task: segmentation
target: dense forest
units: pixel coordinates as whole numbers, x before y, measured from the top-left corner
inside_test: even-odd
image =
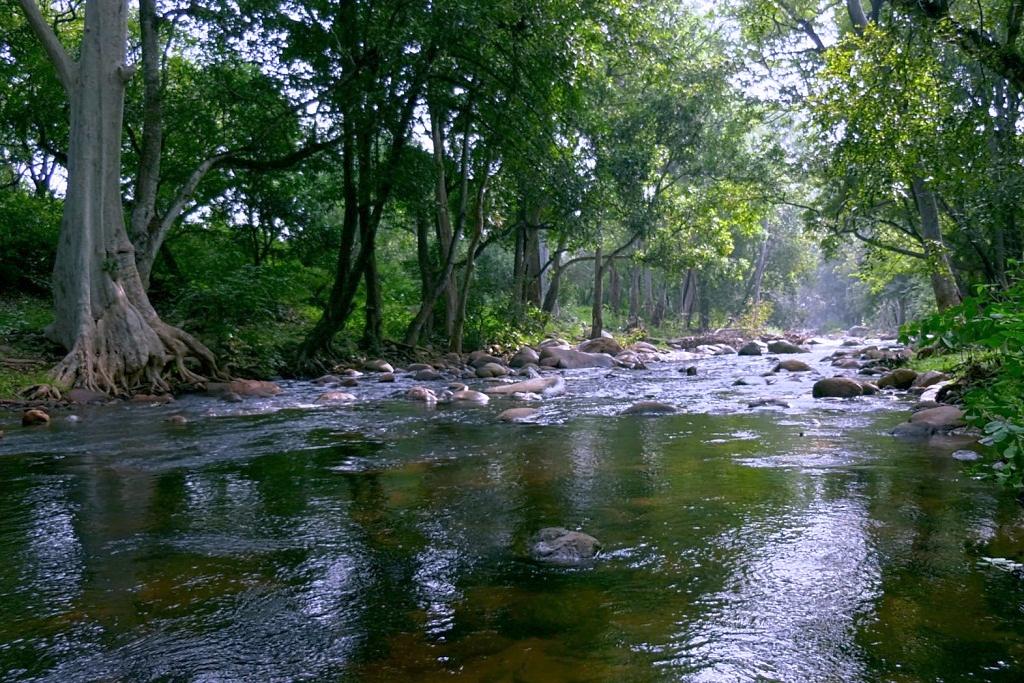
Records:
[[[1022,3],[741,1],[722,3],[546,1],[540,2],[269,2],[73,0],[18,0],[0,13],[0,282],[8,355],[56,354],[48,382],[117,394],[164,390],[222,376],[313,376],[342,358],[423,347],[444,351],[507,349],[550,332],[578,338],[612,334],[659,339],[724,328],[841,330],[859,324],[886,331],[923,318],[908,334],[945,340],[947,347],[1012,350],[1024,243],[1021,211]],[[1004,310],[995,327],[952,339],[961,322],[994,305]],[[33,379],[6,367],[5,388]]]

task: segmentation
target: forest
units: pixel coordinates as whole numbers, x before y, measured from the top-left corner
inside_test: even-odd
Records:
[[[949,504],[993,497],[985,557],[969,562],[951,550],[942,558],[951,567],[992,560],[1003,578],[1024,573],[1016,514],[1024,487],[1024,0],[7,0],[0,8],[0,482],[33,469],[3,462],[3,442],[17,454],[111,452],[135,464],[129,424],[168,448],[235,452],[231,432],[208,421],[232,413],[257,445],[284,438],[264,415],[302,413],[301,439],[349,443],[345,462],[293,470],[269,450],[280,476],[248,472],[259,488],[307,481],[286,495],[313,507],[322,471],[338,471],[383,449],[402,463],[369,484],[350,472],[345,500],[364,553],[382,573],[395,543],[403,572],[436,548],[426,527],[402,528],[402,514],[462,514],[444,494],[406,491],[412,458],[395,440],[402,430],[452,429],[423,439],[422,450],[452,442],[491,451],[495,444],[473,430],[508,422],[541,425],[545,448],[560,443],[552,424],[589,443],[579,419],[660,412],[712,421],[687,430],[727,434],[727,460],[750,457],[741,433],[801,454],[799,482],[830,447],[849,454],[834,434],[852,432],[865,453],[906,452],[896,473],[864,475],[865,494],[887,523],[901,489],[930,516],[921,452],[980,462],[937,475]],[[441,665],[433,647],[388,641],[413,631],[388,602],[388,621],[359,630],[360,652],[292,671],[277,650],[265,669],[194,669],[189,675],[241,680],[352,675],[352,680],[427,680],[432,667],[492,681],[490,646],[457,639]],[[672,679],[747,680],[743,666],[705,669],[613,657],[562,670],[563,648],[595,637],[561,624],[533,660],[528,647],[503,650],[500,667],[519,666],[525,680],[621,680],[664,664]],[[494,522],[523,540],[546,514],[565,527],[621,532],[610,513],[577,510],[593,494],[537,492],[565,463],[528,452],[521,479],[496,485],[496,499],[520,485],[528,520]],[[870,651],[847,680],[879,680],[902,660],[922,679],[986,670],[988,660],[931,660],[922,652]],[[645,487],[617,457],[648,445],[626,422],[609,433],[608,471],[584,476],[573,458],[571,480]],[[763,680],[838,680],[827,659],[778,661],[761,651],[734,661],[771,661]],[[35,649],[2,654],[22,619],[18,607],[0,608],[0,669],[38,675]],[[140,671],[78,658],[71,679],[174,676],[153,652]],[[1020,616],[999,612],[1003,631],[981,634],[1007,674],[1024,669],[1024,651],[999,635],[1024,628]],[[704,498],[747,508],[746,492],[774,484],[748,472],[732,490],[709,474]],[[911,638],[892,605],[878,608],[879,643]],[[530,603],[500,607],[542,633],[555,616]],[[929,604],[918,615],[959,644],[956,618]],[[500,415],[446,412],[452,405],[519,401]],[[110,522],[91,479],[75,504]],[[486,481],[490,474],[459,468],[429,486]],[[417,584],[409,577],[356,592],[369,600]],[[677,490],[669,499],[648,491],[652,515],[690,500]],[[916,411],[877,443],[880,426],[893,411]],[[460,593],[472,622],[497,616]],[[477,544],[492,542],[479,520],[463,524]],[[31,483],[10,499],[12,515],[27,508]],[[147,485],[187,498],[177,479]],[[792,435],[770,417],[775,409],[795,420]],[[378,444],[375,428],[391,419],[399,426]],[[495,513],[515,517],[522,509],[498,501]],[[438,412],[409,415],[408,398]],[[100,552],[102,574],[124,571]],[[966,535],[974,522],[959,517],[948,525]],[[622,642],[645,639],[631,621]],[[490,629],[519,643],[505,622]],[[488,590],[507,580],[487,569]],[[517,574],[509,583],[544,592]],[[999,586],[1012,604],[1022,589]],[[301,651],[316,639],[300,627]],[[905,589],[904,575],[880,591]],[[205,568],[222,579],[235,569]],[[677,437],[658,431],[663,448]]]

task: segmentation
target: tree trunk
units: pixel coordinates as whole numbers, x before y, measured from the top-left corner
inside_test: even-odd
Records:
[[[609,272],[609,304],[612,311],[617,315],[620,313],[622,301],[621,283],[621,279],[619,275],[618,269],[613,263]]]
[[[937,306],[940,311],[958,305],[961,299],[942,236],[938,205],[934,192],[920,179],[914,179],[912,186],[921,222],[924,247],[931,282]]]
[[[551,275],[542,305],[542,312],[553,315],[558,315],[558,301],[562,271],[562,255],[565,251],[567,242],[563,236],[560,240],[555,252],[552,257],[551,266]]]
[[[127,39],[127,3],[123,0],[90,0],[86,3],[84,28],[78,63],[71,60],[39,12],[34,0],[20,0],[29,22],[55,66],[70,102],[70,137],[68,151],[68,182],[54,272],[54,321],[46,333],[70,352],[53,371],[58,385],[81,386],[109,393],[129,392],[143,385],[152,390],[169,390],[166,374],[172,367],[184,381],[198,383],[204,379],[185,366],[187,358],[197,359],[205,372],[217,373],[212,353],[191,336],[161,321],[148,300],[136,265],[134,251],[125,227],[121,194],[121,147],[125,86],[132,73],[125,67]]]
[[[628,316],[630,326],[638,326],[640,322],[640,271],[639,267],[635,266],[630,268],[629,310]]]
[[[598,246],[595,253],[594,266],[594,285],[592,309],[592,326],[590,336],[591,339],[601,338],[604,329],[603,322],[603,287],[604,265],[602,255],[602,248]]]
[[[458,305],[453,327],[453,332],[449,340],[449,351],[458,353],[462,353],[464,331],[466,318],[467,305],[473,274],[477,249],[483,233],[486,212],[485,202],[487,178],[485,177],[481,182],[476,195],[476,214],[473,231],[467,253],[463,275],[462,285],[459,292]]]
[[[421,280],[420,293],[421,301],[426,301],[433,289],[433,281],[432,264],[429,246],[429,222],[421,212],[417,212],[415,220],[417,243],[417,257]],[[433,331],[434,307],[432,306],[427,312],[418,332],[417,337],[421,336],[432,337]],[[418,339],[412,345],[418,343]]]

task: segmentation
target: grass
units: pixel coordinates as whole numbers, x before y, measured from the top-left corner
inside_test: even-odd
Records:
[[[52,321],[52,309],[49,300],[21,294],[0,299],[0,399],[17,399],[19,391],[27,387],[49,381],[48,372],[57,359],[53,345],[43,337],[44,328]],[[12,359],[31,362],[23,363],[11,363]]]

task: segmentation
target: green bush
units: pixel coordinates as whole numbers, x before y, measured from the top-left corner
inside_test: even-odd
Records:
[[[905,326],[901,336],[904,341],[934,345],[939,352],[957,352],[965,357],[963,374],[969,388],[963,397],[969,423],[984,430],[983,442],[996,448],[1004,460],[996,475],[1002,482],[1016,489],[1024,489],[1024,273],[1020,273],[1009,288],[979,287],[975,296],[967,298],[961,305]]]

